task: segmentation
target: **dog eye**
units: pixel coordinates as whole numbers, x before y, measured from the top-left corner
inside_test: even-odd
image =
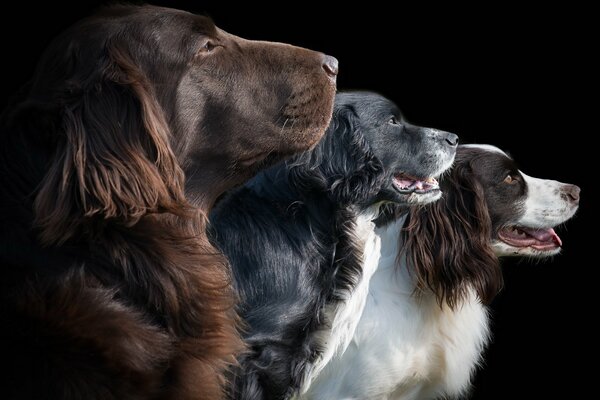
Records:
[[[396,117],[395,116],[391,116],[389,120],[388,121],[389,124],[395,125],[399,125],[399,123]]]
[[[208,39],[202,47],[201,46],[200,52],[207,53],[211,52],[215,47],[217,47],[214,43],[209,40]]]
[[[514,184],[518,182],[518,178],[509,174],[504,178],[504,180],[503,182],[507,184]]]

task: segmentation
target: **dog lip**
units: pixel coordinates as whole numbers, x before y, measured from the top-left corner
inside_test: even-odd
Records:
[[[553,250],[562,247],[562,241],[553,228],[533,228],[515,225],[513,226],[505,227],[498,232],[498,238],[503,242],[511,246],[521,248],[530,247],[542,251]]]
[[[393,175],[392,181],[395,188],[401,193],[405,194],[412,193],[423,194],[432,192],[438,190],[440,190],[438,181],[434,177],[424,178],[419,178],[403,173],[398,173]]]
[[[396,188],[396,191],[401,194],[405,195],[412,194],[422,195],[423,194],[428,194],[441,191],[441,189],[437,188],[426,189],[422,190],[416,189],[400,189]]]

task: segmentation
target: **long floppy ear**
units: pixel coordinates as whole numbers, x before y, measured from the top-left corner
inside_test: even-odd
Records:
[[[129,226],[134,225],[144,214],[160,212],[181,212],[186,206],[183,174],[168,143],[169,129],[151,87],[144,75],[124,52],[113,46],[102,58],[106,64],[93,67],[93,76],[82,78],[75,75],[69,82],[68,95],[62,106],[56,149],[34,203],[36,222],[41,231],[41,241],[47,244],[59,244],[93,226],[101,226],[110,221]]]
[[[491,245],[492,226],[482,186],[473,175],[471,166],[468,161],[459,161],[442,183],[443,197],[435,203],[410,210],[405,230],[402,235],[405,245],[400,256],[405,256],[409,265],[414,267],[419,290],[429,289],[434,292],[440,304],[446,303],[452,308],[456,307],[468,294],[469,287],[474,289],[483,303],[489,303],[502,287],[503,281],[498,259],[493,252]]]
[[[358,117],[352,107],[344,106],[334,110],[331,122],[324,136],[315,148],[300,155],[288,162],[288,166],[290,175],[297,185],[306,189],[315,187],[328,192],[333,201],[340,204],[354,203],[359,199],[364,199],[376,194],[383,178],[383,167],[381,161],[376,158],[360,131]]]

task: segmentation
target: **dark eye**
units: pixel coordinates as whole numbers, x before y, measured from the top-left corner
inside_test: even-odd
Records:
[[[215,47],[217,47],[212,41],[208,40],[207,40],[202,47],[201,46],[200,52],[207,53],[211,52]]]
[[[503,182],[510,185],[515,184],[518,182],[518,176],[509,174],[504,178]]]
[[[399,125],[399,122],[395,116],[391,116],[389,120],[388,121],[389,124],[395,125]]]

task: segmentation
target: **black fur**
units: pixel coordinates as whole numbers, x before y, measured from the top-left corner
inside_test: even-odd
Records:
[[[222,200],[211,216],[213,242],[230,258],[241,303],[239,311],[247,324],[245,339],[250,351],[239,359],[240,367],[234,374],[232,396],[236,399],[283,399],[295,394],[301,386],[308,366],[318,358],[322,349],[314,333],[328,328],[324,308],[346,298],[361,278],[362,242],[355,234],[355,222],[358,215],[371,205],[389,201],[402,204],[430,201],[431,197],[399,192],[392,183],[392,175],[402,172],[421,177],[437,175],[450,165],[456,149],[456,135],[410,125],[401,121],[398,110],[389,100],[372,93],[338,94],[331,124],[322,141],[312,150],[268,170]]]

